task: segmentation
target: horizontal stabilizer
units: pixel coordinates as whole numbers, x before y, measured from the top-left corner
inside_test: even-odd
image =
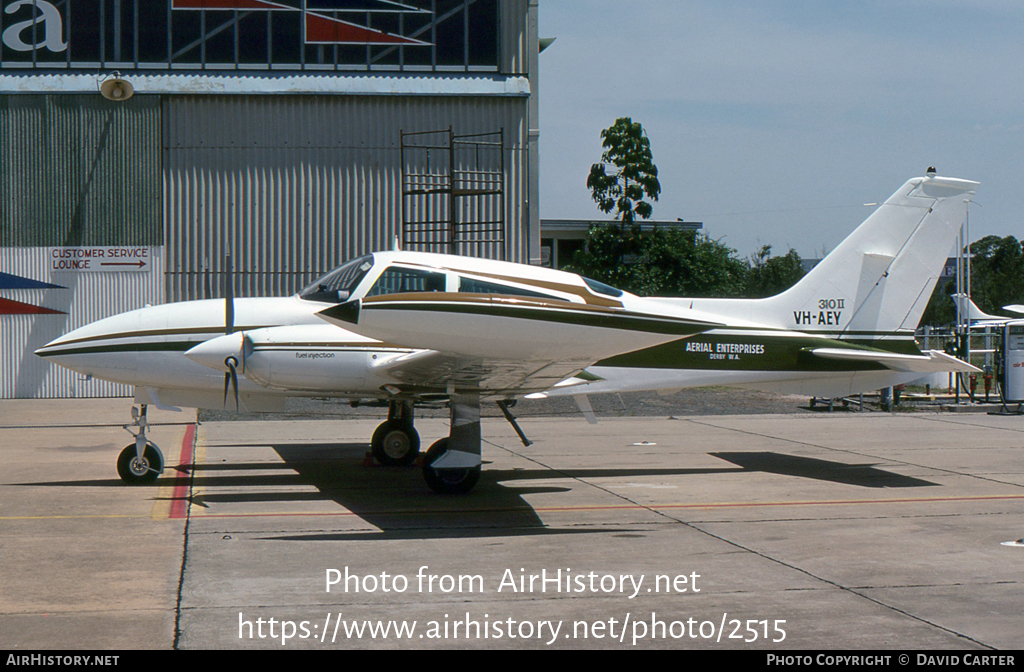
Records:
[[[1024,305],[1014,304],[1012,305],[1003,306],[1003,310],[1004,310],[1020,314],[1024,314]]]
[[[851,361],[876,362],[896,371],[922,373],[948,372],[979,373],[982,369],[940,351],[932,350],[925,351],[922,355],[910,355],[895,353],[835,348],[816,348],[811,351],[814,355],[827,359]]]

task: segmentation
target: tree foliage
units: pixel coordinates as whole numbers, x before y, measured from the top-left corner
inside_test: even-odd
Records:
[[[648,137],[640,123],[635,123],[628,116],[616,120],[615,124],[601,132],[604,150],[600,161],[592,166],[587,183],[600,210],[605,213],[616,212],[616,219],[622,223],[623,230],[631,228],[637,217],[649,219],[653,211],[652,201],[657,201],[661,189]]]
[[[616,222],[590,229],[584,249],[576,253],[567,269],[639,295],[709,297],[767,296],[784,290],[803,276],[799,255],[793,250],[783,257],[771,258],[771,246],[765,246],[748,261],[738,258],[735,251],[718,241],[693,231],[655,229],[650,234],[642,235],[636,217],[648,219],[654,210],[651,201],[657,201],[661,190],[649,140],[641,124],[623,116],[602,133],[604,151],[600,162],[593,165],[586,182],[601,212],[615,212]]]
[[[996,236],[987,236],[971,244],[971,298],[983,312],[1002,316],[1001,306],[1024,303],[1024,243],[1011,236],[1000,238]],[[954,325],[956,321],[956,307],[952,297],[956,290],[955,279],[938,283],[922,318],[922,324],[940,327]]]
[[[652,234],[643,238],[640,253],[631,267],[631,291],[639,295],[652,296],[734,297],[742,295],[747,271],[745,264],[735,256],[735,251],[718,241],[693,231],[667,230],[656,229]]]
[[[578,273],[613,286],[632,291],[632,265],[623,262],[626,259],[635,257],[643,245],[639,233],[624,236],[621,226],[615,223],[602,226],[594,226],[589,229],[584,247],[575,253],[570,263],[565,270]]]
[[[764,245],[761,249],[749,258],[750,268],[747,280],[745,296],[752,298],[759,298],[773,296],[789,288],[802,278],[804,273],[800,256],[793,248],[786,255],[779,257],[771,257],[771,245]]]
[[[996,236],[986,236],[970,246],[972,257],[971,261],[972,279],[971,289],[974,302],[985,312],[999,314],[1003,305],[1024,303],[1024,243],[1011,236],[1000,238]]]
[[[783,257],[770,258],[770,246],[766,246],[748,262],[738,257],[735,250],[699,232],[657,228],[648,235],[621,239],[617,225],[591,227],[585,248],[576,254],[567,269],[642,296],[719,297],[723,298],[768,296],[785,290],[803,276],[799,255],[793,249]]]

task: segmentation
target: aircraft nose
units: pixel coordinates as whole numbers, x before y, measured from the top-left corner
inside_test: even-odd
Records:
[[[64,337],[60,337],[51,341],[40,348],[36,349],[34,352],[35,355],[44,358],[55,354],[56,347],[60,345]]]
[[[34,351],[34,355],[45,358],[61,354],[66,350],[63,346],[79,339],[81,329],[74,330],[55,339]]]
[[[214,338],[195,346],[184,353],[187,358],[198,363],[217,370],[226,372],[230,371],[225,361],[230,357],[234,357],[237,363],[241,363],[243,359],[242,351],[243,347],[243,334],[239,332]]]

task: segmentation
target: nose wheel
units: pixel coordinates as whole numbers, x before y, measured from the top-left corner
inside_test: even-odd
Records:
[[[148,405],[142,404],[140,409],[132,408],[133,424],[124,426],[125,430],[134,435],[136,440],[124,448],[117,459],[117,470],[120,477],[125,484],[134,485],[150,483],[156,480],[163,471],[164,465],[164,456],[156,444],[148,440],[146,436]],[[138,431],[133,431],[131,427],[138,427]]]
[[[159,450],[151,442],[145,445],[142,457],[138,456],[136,445],[132,443],[125,447],[118,457],[117,464],[117,472],[124,483],[131,485],[150,483],[156,480],[163,469],[163,459]]]

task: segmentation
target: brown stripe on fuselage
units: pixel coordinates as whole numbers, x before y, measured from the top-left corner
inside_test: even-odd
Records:
[[[619,314],[626,314],[621,305],[614,307],[571,302],[555,299],[548,300],[530,297],[486,293],[448,292],[407,292],[373,296],[361,300],[364,305],[383,304],[395,302],[448,303],[501,305],[518,306],[596,313],[612,315]],[[659,316],[644,315],[644,317],[655,318]]]
[[[225,334],[225,326],[200,327],[189,327],[168,329],[126,332],[99,335],[54,343],[54,347],[84,343],[93,341],[162,336],[184,336],[192,334]],[[234,333],[268,328],[281,325],[264,325],[262,326],[234,327]]]

